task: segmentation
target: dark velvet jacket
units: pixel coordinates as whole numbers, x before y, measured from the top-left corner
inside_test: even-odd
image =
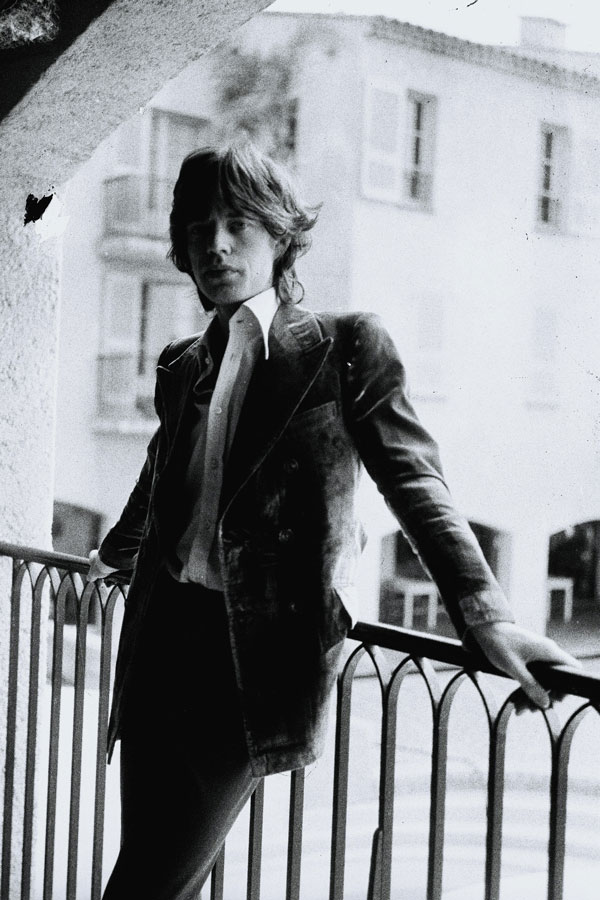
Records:
[[[459,636],[476,623],[512,619],[512,614],[465,520],[455,510],[443,478],[436,445],[419,422],[407,397],[404,370],[393,343],[377,316],[362,313],[316,314],[297,306],[280,305],[269,334],[269,358],[258,361],[248,389],[224,477],[218,535],[220,559],[236,675],[242,703],[247,744],[256,776],[303,766],[317,758],[322,748],[328,696],[335,680],[337,659],[351,620],[342,598],[350,596],[356,559],[361,549],[362,533],[355,514],[355,494],[362,462],[437,584]],[[185,467],[186,403],[195,380],[202,377],[201,335],[171,343],[161,354],[157,371],[156,407],[160,422],[139,479],[120,518],[99,549],[105,563],[133,571],[119,647],[109,740],[111,750],[119,731],[119,719],[136,641],[154,579],[183,524],[177,521],[177,483]]]

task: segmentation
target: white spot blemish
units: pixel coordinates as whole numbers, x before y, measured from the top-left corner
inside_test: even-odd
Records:
[[[34,228],[36,233],[42,242],[52,238],[61,236],[64,232],[69,221],[69,217],[63,214],[63,205],[57,194],[53,192],[52,200],[43,214],[42,217],[33,223]]]

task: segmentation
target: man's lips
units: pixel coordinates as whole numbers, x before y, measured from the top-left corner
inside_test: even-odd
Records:
[[[203,273],[204,277],[211,279],[216,279],[236,275],[239,271],[235,267],[225,266],[213,266],[205,269]]]

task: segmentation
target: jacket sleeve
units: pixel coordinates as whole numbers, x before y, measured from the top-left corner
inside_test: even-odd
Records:
[[[348,363],[348,422],[359,453],[367,470],[436,584],[459,634],[463,637],[472,625],[495,621],[515,621],[512,612],[466,520],[455,508],[443,476],[437,445],[420,422],[407,396],[405,371],[391,338],[376,315],[362,313],[354,322],[351,351]]]
[[[158,433],[158,428],[148,446],[146,459],[136,483],[118,520],[105,537],[99,549],[100,559],[106,564],[124,571],[132,571],[135,564],[146,521],[154,471]]]

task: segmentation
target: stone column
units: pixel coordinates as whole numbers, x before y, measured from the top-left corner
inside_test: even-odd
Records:
[[[0,420],[0,539],[50,549],[53,500],[54,437],[59,283],[59,239],[54,238],[42,243],[31,224],[24,227],[23,218],[28,188],[25,184],[4,182],[0,189],[0,230],[4,238],[0,246]],[[31,619],[30,593],[24,593],[19,640],[19,700],[16,729],[16,766],[13,795],[13,829],[10,897],[20,896],[25,763],[27,740],[27,697]],[[9,657],[11,565],[2,559],[0,572],[0,684],[7,685]],[[3,689],[0,693],[0,771],[5,771],[7,698]],[[44,609],[42,617],[41,673],[45,673],[45,621],[48,613]]]

